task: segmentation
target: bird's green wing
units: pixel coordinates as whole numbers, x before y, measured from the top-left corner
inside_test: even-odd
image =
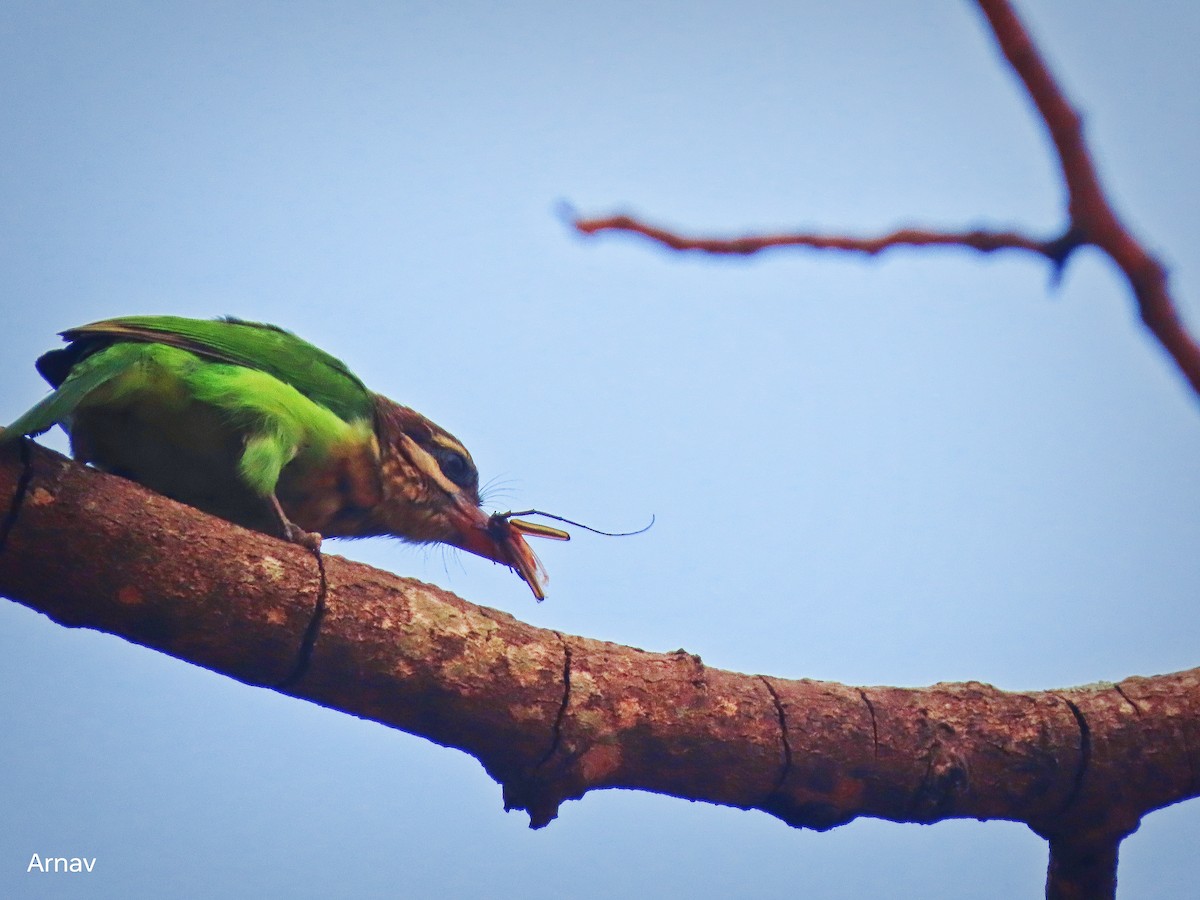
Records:
[[[124,361],[116,358],[99,360],[97,365],[88,367],[86,371],[68,380],[0,432],[0,444],[10,443],[24,435],[35,436],[48,430],[57,423],[69,417],[88,394],[123,371],[125,367]]]
[[[340,360],[286,331],[275,326],[234,319],[202,320],[170,316],[134,316],[111,319],[63,331],[62,336],[73,343],[68,347],[45,355],[38,362],[39,371],[53,384],[68,385],[67,375],[76,362],[100,348],[122,341],[158,343],[183,349],[203,357],[262,371],[287,384],[347,422],[372,418],[374,406],[373,395]],[[40,422],[50,414],[48,410],[35,420]],[[36,406],[19,422],[38,411]]]

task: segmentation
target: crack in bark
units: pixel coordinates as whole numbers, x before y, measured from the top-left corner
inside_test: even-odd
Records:
[[[1142,714],[1142,710],[1136,702],[1126,694],[1119,684],[1115,684],[1114,687],[1115,691],[1125,700],[1134,711],[1136,716],[1140,718]]]
[[[327,580],[323,558],[320,549],[313,549],[319,575],[319,584],[318,593],[313,613],[305,630],[294,667],[290,673],[274,687],[277,689],[285,689],[297,683],[307,671],[326,611]]]
[[[863,689],[859,687],[858,693],[866,706],[870,716],[872,728],[873,742],[873,756],[878,759],[879,741],[876,715],[874,706]]]
[[[572,649],[560,631],[553,631],[562,644],[564,652],[563,671],[563,694],[560,706],[552,728],[552,737],[550,747],[534,768],[541,768],[554,756],[560,744],[562,727],[569,704],[571,688],[571,675]]]
[[[22,469],[17,482],[15,491],[3,520],[0,524],[0,554],[4,551],[10,533],[18,518],[32,478],[32,465],[26,438],[21,438],[19,444],[19,454],[22,465]]]
[[[1075,719],[1080,732],[1080,742],[1079,746],[1080,758],[1071,789],[1058,814],[1060,817],[1069,810],[1083,790],[1083,784],[1091,755],[1091,745],[1090,728],[1085,717],[1077,704],[1068,698],[1059,696],[1062,701],[1067,705]]]
[[[936,741],[928,747],[928,760],[926,769],[919,783],[913,793],[905,809],[905,818],[917,821],[926,821],[918,817],[918,811],[924,806],[930,805],[926,800],[932,793],[930,785],[934,771],[938,747]]]
[[[1200,787],[1200,773],[1198,773],[1192,756],[1190,743],[1184,735],[1185,756],[1188,762],[1189,772],[1189,790],[1195,793]]]
[[[1182,735],[1182,740],[1184,748],[1184,755],[1188,763],[1189,775],[1189,791],[1194,793],[1200,783],[1195,763],[1193,759],[1190,742],[1185,730]]]
[[[790,772],[792,765],[792,753],[788,736],[788,731],[785,711],[779,696],[771,681],[765,676],[758,676],[767,689],[774,703],[780,727],[784,761],[781,771],[776,783],[772,788],[768,796],[773,796],[781,790]]]

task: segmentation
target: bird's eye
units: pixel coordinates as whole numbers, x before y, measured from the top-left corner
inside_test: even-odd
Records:
[[[469,488],[477,484],[478,477],[474,466],[461,453],[445,447],[436,447],[433,452],[443,474],[452,482],[460,487]]]

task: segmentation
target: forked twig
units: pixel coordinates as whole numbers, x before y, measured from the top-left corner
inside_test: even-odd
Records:
[[[876,254],[895,247],[953,246],[988,253],[1007,248],[1040,254],[1060,270],[1076,247],[1093,245],[1111,258],[1126,276],[1135,297],[1143,321],[1175,362],[1196,393],[1200,396],[1200,347],[1183,324],[1168,288],[1166,268],[1137,241],[1114,211],[1103,190],[1084,137],[1081,122],[1008,0],[977,0],[1004,55],[1024,85],[1034,103],[1056,149],[1067,190],[1068,223],[1058,238],[1040,239],[1015,231],[970,230],[944,231],[911,227],[872,237],[814,233],[759,234],[728,238],[692,236],[651,224],[635,216],[573,217],[572,226],[583,235],[614,231],[638,234],[672,249],[728,255],[747,255],[773,248],[795,247]]]

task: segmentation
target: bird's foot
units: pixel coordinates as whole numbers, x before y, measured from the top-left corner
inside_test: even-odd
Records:
[[[277,498],[273,494],[270,498],[271,505],[281,525],[284,538],[288,541],[304,547],[315,553],[319,553],[322,542],[322,534],[306,531],[290,520],[283,510]]]
[[[323,540],[322,535],[316,532],[308,532],[288,520],[285,525],[285,536],[288,541],[302,546],[314,552],[319,552]]]

